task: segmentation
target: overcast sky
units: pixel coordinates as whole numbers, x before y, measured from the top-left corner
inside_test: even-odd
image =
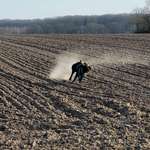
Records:
[[[135,8],[139,7],[143,7],[144,5],[145,0],[0,0],[0,19],[24,19],[43,18],[47,18],[59,16],[72,15],[97,15],[108,14],[125,13],[129,13]]]

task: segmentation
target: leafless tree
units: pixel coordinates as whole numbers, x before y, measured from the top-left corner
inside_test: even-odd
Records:
[[[142,8],[137,8],[133,10],[133,14],[134,14],[131,19],[132,19],[132,23],[135,24],[136,28],[136,32],[141,33],[149,33],[150,31],[150,0],[146,0],[145,2],[145,6]]]

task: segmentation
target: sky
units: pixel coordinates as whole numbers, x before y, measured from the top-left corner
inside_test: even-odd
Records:
[[[145,3],[145,0],[0,0],[0,19],[33,19],[42,18],[40,19],[47,18],[51,18],[60,16],[71,15],[96,15],[111,14],[124,13],[128,13],[132,12],[132,10],[136,8],[143,7]]]

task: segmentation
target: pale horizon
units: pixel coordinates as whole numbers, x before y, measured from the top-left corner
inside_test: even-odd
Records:
[[[136,8],[140,8],[144,6],[145,4],[145,0],[128,0],[124,1],[116,0],[91,0],[93,1],[87,0],[78,0],[74,1],[66,0],[58,1],[60,0],[51,1],[53,0],[43,0],[45,1],[39,0],[12,0],[14,1],[6,0],[0,0],[1,3],[0,8],[0,20],[5,19],[36,19],[53,18],[67,16],[73,16],[77,15],[86,16],[96,15],[115,14],[126,14],[130,13]]]

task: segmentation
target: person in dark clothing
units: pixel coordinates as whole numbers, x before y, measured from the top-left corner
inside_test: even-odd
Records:
[[[74,82],[77,78],[78,76],[79,82],[81,82],[83,78],[85,73],[89,72],[91,69],[91,67],[86,63],[82,63],[81,59],[80,61],[72,65],[72,72],[70,77],[69,80],[71,80],[74,73],[76,72],[76,74],[73,81],[71,82]]]

